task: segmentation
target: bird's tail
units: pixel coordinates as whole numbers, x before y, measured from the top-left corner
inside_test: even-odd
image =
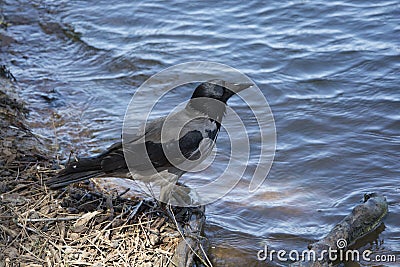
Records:
[[[62,170],[54,177],[50,179],[45,182],[50,188],[55,189],[63,187],[73,183],[104,175],[104,173],[102,170],[101,163],[102,159],[98,157],[94,157],[92,158],[83,158],[76,162],[69,163],[66,168]]]

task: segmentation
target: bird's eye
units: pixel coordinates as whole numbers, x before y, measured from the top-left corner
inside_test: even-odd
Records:
[[[224,93],[224,89],[220,86],[214,86],[213,91],[214,96],[218,97],[222,97]]]

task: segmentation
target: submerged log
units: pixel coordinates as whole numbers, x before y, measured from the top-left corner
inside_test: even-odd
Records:
[[[371,232],[379,226],[383,217],[388,213],[388,206],[385,196],[375,193],[364,194],[364,203],[356,206],[348,216],[347,216],[340,222],[322,239],[309,245],[308,249],[316,254],[316,260],[304,259],[309,261],[299,261],[289,265],[293,267],[297,266],[304,267],[331,266],[332,262],[330,261],[328,251],[338,251],[342,250],[344,254],[347,247],[361,237]]]

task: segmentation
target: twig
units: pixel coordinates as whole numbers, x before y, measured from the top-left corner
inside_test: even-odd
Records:
[[[95,241],[94,239],[93,241],[88,238],[86,238],[86,242],[87,241],[98,250],[103,257],[106,257],[106,254],[94,243]]]
[[[34,229],[21,224],[22,223],[17,223],[15,224],[25,230],[28,230],[36,234],[40,234],[39,233],[38,231]]]
[[[35,258],[37,260],[45,263],[46,261],[41,259],[38,257],[32,252],[20,243],[18,243],[21,248],[22,248]]]
[[[158,248],[154,250],[158,253],[160,253],[171,256],[174,254],[172,252],[166,251],[159,248]]]
[[[18,180],[20,173],[20,169],[18,166],[17,170],[17,174],[15,180]]]
[[[48,218],[38,218],[26,219],[23,221],[30,222],[46,222],[59,221],[63,221],[76,220],[81,218],[83,216],[74,216],[72,217],[66,217]]]
[[[124,191],[119,194],[118,194],[116,198],[120,198],[128,192],[130,191],[130,188],[126,188]]]
[[[143,200],[141,200],[133,209],[129,215],[125,223],[125,224],[133,218],[137,213],[139,209],[142,205],[143,204]]]
[[[10,194],[14,192],[25,188],[26,187],[30,186],[36,182],[31,182],[27,184],[22,184],[19,186],[17,186],[13,189],[3,194]]]

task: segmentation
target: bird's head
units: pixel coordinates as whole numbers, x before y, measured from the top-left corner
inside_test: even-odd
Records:
[[[252,86],[252,83],[230,83],[226,81],[222,80],[212,80],[210,81],[201,83],[195,90],[192,96],[192,99],[203,97],[210,98],[221,101],[226,104],[230,97],[239,92],[243,90]]]
[[[230,97],[239,92],[243,90],[252,86],[252,83],[231,83],[221,80],[213,80],[201,83],[195,90],[187,106],[188,110],[194,110],[198,111],[219,122],[221,122],[222,118],[225,113],[226,109],[226,104]]]

